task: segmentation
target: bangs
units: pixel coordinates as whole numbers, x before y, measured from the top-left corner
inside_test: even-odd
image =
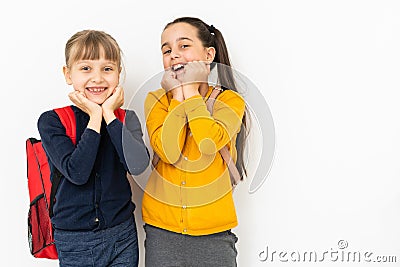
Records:
[[[107,60],[114,62],[116,62],[119,67],[121,63],[121,55],[120,50],[118,44],[109,38],[105,36],[89,32],[89,33],[81,38],[77,39],[73,46],[71,48],[68,60],[68,64],[74,62],[81,60],[98,60],[103,57]]]

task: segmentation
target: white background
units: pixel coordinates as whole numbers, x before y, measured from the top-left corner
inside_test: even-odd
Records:
[[[160,34],[165,24],[178,16],[196,16],[220,29],[224,35],[234,67],[254,82],[265,97],[273,116],[277,139],[274,163],[266,182],[254,195],[247,192],[250,179],[240,185],[235,195],[240,226],[232,230],[238,235],[238,266],[310,266],[310,263],[293,262],[289,256],[287,262],[281,262],[276,254],[262,263],[257,256],[268,246],[270,251],[300,252],[313,251],[318,253],[338,251],[338,240],[348,241],[347,252],[373,252],[373,257],[379,255],[397,255],[397,263],[387,264],[370,263],[348,264],[328,259],[311,266],[398,266],[400,259],[400,93],[399,89],[400,57],[400,3],[396,1],[335,0],[331,1],[234,1],[144,1],[139,2],[129,1],[4,1],[0,11],[1,35],[0,51],[1,67],[1,146],[2,158],[0,162],[2,183],[0,190],[2,210],[0,233],[1,239],[0,266],[57,266],[57,261],[35,259],[29,253],[27,238],[27,213],[29,204],[26,175],[25,140],[29,137],[38,137],[36,122],[39,115],[45,110],[69,104],[67,96],[70,89],[65,83],[61,70],[64,63],[64,46],[68,38],[77,31],[85,29],[104,30],[116,38],[124,52],[127,75],[125,85],[127,102],[146,80],[162,70],[160,47]],[[143,230],[139,207],[136,212],[141,254],[143,256]],[[140,206],[140,189],[134,200]]]

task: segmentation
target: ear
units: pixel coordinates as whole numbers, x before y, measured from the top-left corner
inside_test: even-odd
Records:
[[[206,58],[209,63],[212,63],[215,57],[216,51],[214,47],[209,47],[207,48],[206,49],[206,53],[207,51]]]
[[[68,67],[67,66],[63,66],[63,71],[66,82],[68,85],[72,85],[72,81],[70,71]]]

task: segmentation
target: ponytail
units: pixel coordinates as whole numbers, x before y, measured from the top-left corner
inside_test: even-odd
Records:
[[[218,79],[217,84],[219,84],[223,90],[232,90],[238,92],[235,81],[233,72],[231,66],[227,48],[222,33],[211,25],[210,27],[212,30],[211,34],[214,36],[214,47],[217,51],[213,62],[219,63],[217,71],[218,73]],[[243,181],[243,175],[247,176],[247,172],[244,160],[244,150],[245,142],[248,135],[247,118],[246,114],[248,113],[246,106],[242,121],[241,128],[237,136],[236,143],[237,154],[237,158],[236,165]]]

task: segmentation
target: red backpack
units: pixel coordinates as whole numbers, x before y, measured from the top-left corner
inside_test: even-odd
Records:
[[[30,206],[28,214],[28,240],[31,254],[37,258],[59,259],[55,246],[53,234],[53,226],[51,222],[53,204],[55,199],[55,194],[59,183],[61,179],[61,174],[57,169],[52,182],[50,181],[50,170],[47,157],[40,140],[33,138],[26,139],[27,171],[28,188],[30,199]],[[76,145],[76,125],[75,114],[70,106],[54,109],[66,130],[66,135],[70,137],[74,145]],[[125,117],[125,112],[122,108],[115,111],[116,116],[119,120],[123,121]]]

